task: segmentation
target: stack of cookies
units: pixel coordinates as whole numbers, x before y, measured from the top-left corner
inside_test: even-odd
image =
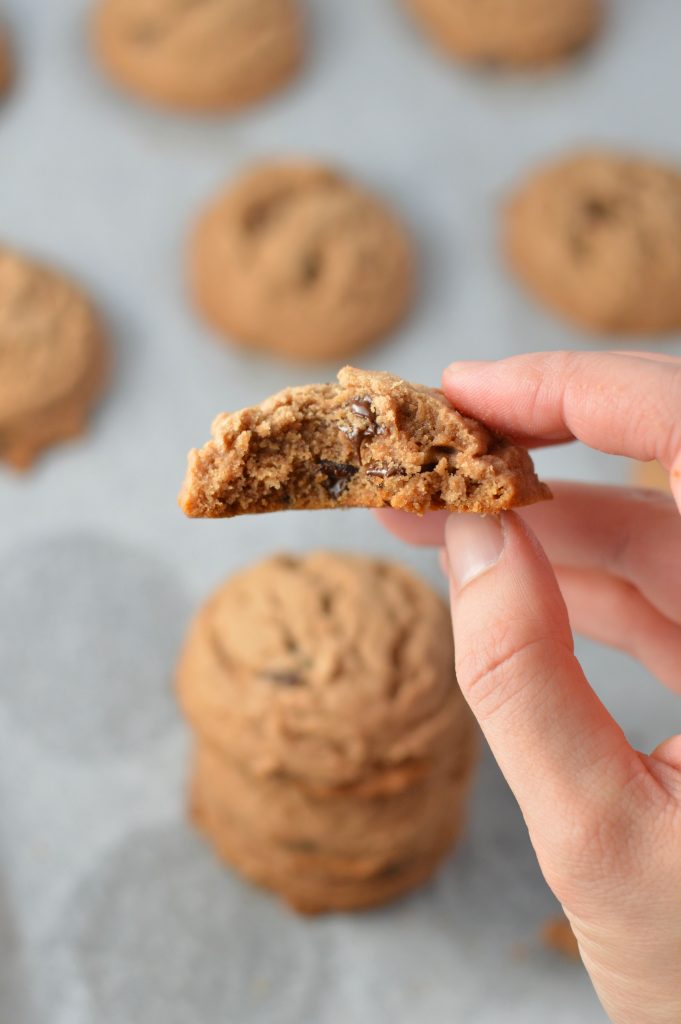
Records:
[[[221,856],[253,881],[278,892],[291,906],[308,913],[364,907],[385,902],[428,878],[459,836],[476,754],[476,728],[454,678],[451,632],[446,607],[435,593],[400,567],[381,561],[338,553],[318,552],[301,557],[273,557],[232,577],[203,605],[190,630],[179,667],[179,697],[197,740],[191,791],[192,817]]]

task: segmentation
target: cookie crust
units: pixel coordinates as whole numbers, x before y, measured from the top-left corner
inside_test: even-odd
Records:
[[[602,0],[480,0],[402,0],[405,5],[437,46],[453,57],[474,63],[522,68],[541,67],[561,61],[587,44],[597,33],[603,17]]]
[[[302,62],[304,47],[304,29],[298,0],[119,0],[99,0],[92,25],[93,44],[101,63],[113,79],[139,97],[163,106],[186,111],[230,111],[245,108],[283,87],[297,72]]]
[[[674,332],[681,328],[681,174],[676,169],[639,157],[607,151],[591,151],[575,153],[532,174],[508,201],[504,216],[503,243],[509,264],[526,287],[550,308],[588,331],[624,335]]]
[[[109,361],[103,328],[90,302],[78,288],[60,274],[5,247],[0,247],[0,459],[17,469],[27,469],[42,450],[61,441],[80,435],[84,431],[90,411],[105,385]]]
[[[383,336],[405,316],[414,289],[414,270],[410,244],[403,226],[381,201],[327,166],[303,162],[263,163],[244,174],[209,205],[198,222],[191,241],[189,257],[191,288],[197,307],[207,321],[230,340],[246,347],[269,351],[293,360],[322,361],[345,357]]]
[[[290,905],[309,913],[374,905],[413,887],[432,873],[461,830],[478,747],[475,722],[456,683],[447,608],[441,598],[410,573],[391,563],[338,552],[319,551],[300,556],[280,555],[248,568],[226,581],[200,609],[188,633],[178,670],[178,695],[197,740],[190,792],[190,814],[220,855],[250,879],[279,893]]]

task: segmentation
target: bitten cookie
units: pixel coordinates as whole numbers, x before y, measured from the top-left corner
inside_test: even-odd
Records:
[[[524,67],[541,66],[558,61],[587,44],[598,30],[602,19],[602,0],[402,0],[437,46],[454,57],[473,62]]]
[[[238,573],[219,588],[199,612],[189,631],[178,670],[179,699],[197,739],[190,798],[193,817],[220,854],[252,880],[278,892],[288,903],[306,912],[356,908],[382,902],[418,884],[433,872],[460,832],[477,751],[477,729],[456,683],[448,613],[442,599],[407,571],[390,563],[340,553],[318,552],[299,557],[276,556]]]
[[[94,44],[102,64],[116,81],[142,98],[173,108],[198,111],[227,110],[243,108],[281,88],[300,67],[304,46],[302,18],[297,0],[118,0],[99,0],[93,23]]]
[[[189,466],[179,501],[188,516],[215,518],[278,510],[347,507],[392,507],[420,514],[436,509],[489,513],[550,498],[549,488],[538,480],[528,452],[489,432],[482,424],[455,411],[440,391],[408,383],[388,373],[363,371],[347,367],[338,374],[339,383],[288,388],[254,407],[216,417],[210,442],[189,454]]]
[[[667,332],[681,330],[681,173],[646,159],[596,151],[575,154],[538,171],[511,198],[504,215],[504,245],[510,265],[528,288],[553,309],[587,330],[624,335]]]
[[[4,247],[0,247],[0,459],[19,469],[27,468],[43,448],[79,434],[84,430],[88,414],[103,386],[107,361],[102,328],[89,302],[81,292],[62,276]]]
[[[190,251],[191,283],[197,306],[208,321],[232,341],[297,360],[328,360],[346,356],[384,335],[404,317],[413,291],[413,261],[405,229],[378,199],[330,169],[313,163],[272,163],[250,170],[206,209],[195,230]]]

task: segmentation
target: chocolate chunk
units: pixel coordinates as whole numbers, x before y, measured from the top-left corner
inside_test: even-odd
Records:
[[[437,462],[430,462],[421,466],[419,472],[423,474],[423,473],[427,473],[431,472],[437,468]]]
[[[385,478],[397,476],[405,476],[406,474],[404,467],[398,466],[382,466],[376,465],[367,468],[366,473],[367,476],[380,477]]]
[[[302,685],[303,681],[301,677],[295,671],[275,670],[268,670],[261,675],[268,680],[283,686],[297,686]]]
[[[323,473],[326,478],[324,485],[327,491],[332,498],[336,499],[340,497],[347,487],[349,482],[358,471],[358,467],[345,463],[340,463],[329,460],[321,460],[318,464]]]
[[[350,404],[350,410],[357,416],[366,421],[362,426],[343,424],[339,428],[355,445],[355,451],[357,458],[361,463],[361,446],[366,437],[379,436],[385,433],[385,427],[377,423],[376,414],[372,406],[372,400],[370,396],[356,397]]]
[[[376,422],[376,418],[375,413],[372,407],[372,399],[368,396],[356,399],[352,402],[350,407],[352,411],[357,415],[367,419],[373,424]]]

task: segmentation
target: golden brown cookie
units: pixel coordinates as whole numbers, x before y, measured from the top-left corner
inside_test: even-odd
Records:
[[[602,18],[602,0],[402,0],[437,46],[452,56],[466,61],[520,67],[542,66],[561,60],[590,41],[599,28]]]
[[[656,460],[648,462],[634,462],[633,467],[632,480],[635,485],[641,487],[659,490],[671,491],[670,475],[661,463]]]
[[[199,612],[189,631],[178,670],[179,699],[198,740],[191,789],[192,815],[218,852],[249,878],[280,893],[287,902],[307,912],[366,906],[389,899],[430,875],[460,831],[477,751],[477,728],[456,683],[447,609],[440,597],[404,569],[386,562],[340,553],[318,552],[302,556],[277,556],[238,573],[219,588]]]
[[[440,391],[406,382],[390,374],[345,368],[338,374],[339,384],[311,385],[287,389],[253,407],[215,418],[211,440],[200,450],[190,451],[188,472],[179,499],[184,513],[192,517],[224,518],[242,514],[282,510],[351,507],[391,507],[421,514],[436,509],[490,513],[550,498],[549,488],[538,480],[528,452],[489,432],[483,425],[454,411]]]
[[[190,268],[192,287],[198,308],[213,326],[237,343],[297,360],[328,360],[346,356],[384,335],[404,317],[413,292],[413,261],[406,232],[390,211],[376,198],[327,167],[310,163],[271,163],[250,170],[208,207],[198,223],[191,245]]]
[[[13,69],[14,65],[10,42],[8,33],[1,21],[0,23],[0,98],[8,90],[11,85],[13,77]]]
[[[62,276],[4,247],[0,247],[0,459],[19,469],[28,467],[42,449],[83,432],[90,409],[103,388],[107,361],[101,325],[89,302],[81,292]]]
[[[505,212],[504,243],[509,262],[523,283],[551,308],[588,330],[623,335],[667,332],[681,330],[681,174],[675,170],[642,158],[601,151],[574,154],[533,174],[512,197]]]
[[[236,110],[247,106],[280,89],[300,67],[303,51],[303,26],[298,0],[99,0],[93,24],[94,44],[102,64],[116,81],[142,98],[176,109],[201,111]]]

